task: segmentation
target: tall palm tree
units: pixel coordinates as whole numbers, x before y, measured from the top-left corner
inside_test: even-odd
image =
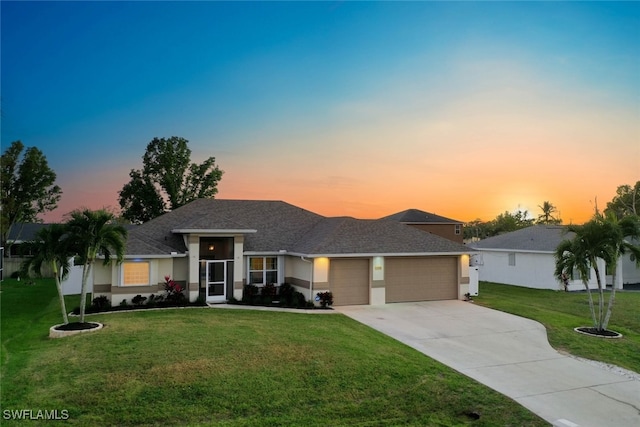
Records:
[[[95,262],[99,255],[104,257],[104,264],[108,265],[114,256],[117,263],[123,262],[127,232],[124,227],[114,222],[115,216],[105,210],[94,211],[87,209],[71,212],[71,218],[67,223],[76,248],[83,261],[80,313],[80,322],[84,323],[86,304],[87,282]]]
[[[557,212],[557,208],[549,201],[544,201],[542,205],[537,206],[542,210],[542,214],[539,215],[536,222],[539,224],[560,224],[562,220],[553,215]]]
[[[625,240],[625,236],[640,236],[640,229],[637,218],[631,218],[619,221],[604,217],[597,211],[592,219],[583,225],[570,225],[567,230],[575,233],[574,239],[562,241],[555,250],[555,277],[560,280],[569,275],[575,270],[579,272],[588,294],[590,307],[594,328],[600,331],[606,330],[615,297],[615,286],[611,293],[606,316],[604,308],[604,289],[601,272],[596,261],[601,258],[613,271],[620,256],[628,251],[632,251],[640,256],[640,249]],[[598,290],[598,309],[596,313],[589,285],[589,272],[592,267],[595,272]]]
[[[70,258],[74,256],[74,251],[70,244],[68,228],[65,224],[52,224],[41,229],[36,233],[34,241],[28,243],[24,246],[33,256],[26,259],[21,266],[22,271],[27,275],[32,271],[38,276],[42,276],[42,271],[43,267],[47,266],[51,267],[57,288],[64,324],[69,323],[61,282],[68,276],[70,269]]]

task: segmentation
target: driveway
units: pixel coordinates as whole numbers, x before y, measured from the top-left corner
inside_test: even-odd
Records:
[[[545,328],[538,322],[461,301],[436,301],[428,302],[387,304],[380,306],[350,306],[334,307],[337,311],[396,339],[513,399],[555,426],[567,427],[640,426],[640,375],[611,369],[598,364],[574,358],[557,352],[548,344]]]

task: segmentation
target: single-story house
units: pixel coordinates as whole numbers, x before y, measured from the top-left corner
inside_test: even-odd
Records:
[[[567,232],[566,227],[559,225],[536,225],[471,243],[467,246],[479,251],[471,257],[471,265],[479,266],[479,280],[542,289],[564,289],[564,285],[558,282],[554,275],[555,265],[554,253],[561,240],[570,240],[576,235],[571,232]],[[625,262],[629,255],[625,255],[619,261],[617,270],[616,289],[622,289],[624,283],[632,283],[638,279],[635,266],[630,267],[631,262]],[[570,277],[568,290],[585,290],[584,285],[577,270]],[[610,286],[613,278],[607,275],[605,264],[603,260],[599,260],[598,264],[603,281],[607,280]],[[597,282],[593,268],[588,281],[590,289],[597,288]]]
[[[257,285],[290,283],[312,301],[318,292],[332,291],[335,305],[370,304],[428,300],[461,299],[469,290],[469,248],[436,235],[427,233],[392,220],[364,220],[347,217],[325,217],[281,201],[199,199],[141,225],[129,231],[124,262],[118,265],[104,266],[97,262],[94,273],[94,296],[107,295],[114,306],[138,294],[145,295],[163,292],[164,277],[168,276],[185,287],[192,302],[201,296],[208,302],[223,302],[233,297],[240,300],[245,284]]]
[[[393,220],[448,239],[463,244],[463,222],[416,209],[409,209],[381,218]]]

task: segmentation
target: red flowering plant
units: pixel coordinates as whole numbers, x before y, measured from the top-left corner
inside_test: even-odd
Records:
[[[165,276],[165,300],[171,303],[178,304],[176,305],[186,304],[187,299],[184,293],[184,287],[172,280],[169,276]]]

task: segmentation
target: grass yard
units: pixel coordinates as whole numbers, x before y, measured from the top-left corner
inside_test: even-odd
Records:
[[[587,293],[581,292],[563,292],[548,290],[542,290],[484,282],[480,282],[480,295],[473,300],[478,304],[539,321],[546,327],[549,341],[554,348],[581,357],[614,364],[640,373],[640,292],[617,292],[610,323],[608,328],[623,334],[622,339],[604,339],[576,333],[572,328],[592,325]],[[605,292],[606,301],[608,302],[609,292]],[[594,303],[597,303],[597,294],[594,294]]]
[[[106,328],[99,332],[53,340],[47,338],[48,328],[61,319],[52,281],[40,280],[33,287],[7,279],[2,284],[2,387],[1,404],[3,410],[68,410],[69,419],[60,423],[85,426],[120,425],[323,426],[355,425],[361,426],[415,425],[420,426],[543,426],[545,422],[513,401],[396,341],[339,314],[321,315],[199,308],[92,315],[87,320],[104,322]],[[2,420],[2,425],[21,425],[25,422]],[[78,298],[69,298],[69,309],[78,304]]]

